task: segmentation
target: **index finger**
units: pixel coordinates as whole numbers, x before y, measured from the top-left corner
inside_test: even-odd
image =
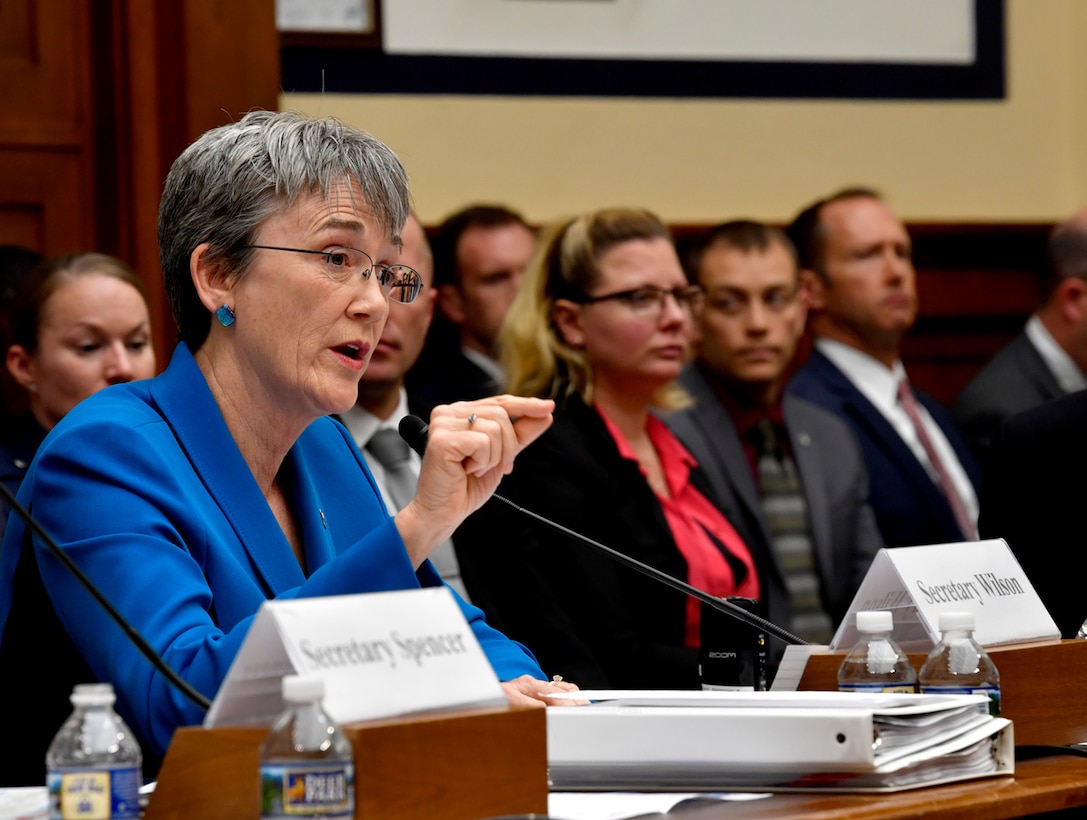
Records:
[[[508,474],[512,471],[514,458],[539,437],[551,426],[553,419],[554,402],[550,400],[534,399],[530,405],[520,404],[520,414],[517,407],[505,407],[511,418],[510,430],[515,440],[508,442],[508,449],[504,450],[509,456],[509,462],[505,466],[504,473]]]
[[[493,397],[487,400],[501,406],[510,418],[516,441],[515,453],[521,450],[541,435],[552,423],[555,404],[554,400],[529,397],[521,397],[506,394]]]

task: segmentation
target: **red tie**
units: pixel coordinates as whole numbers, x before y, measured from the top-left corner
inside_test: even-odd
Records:
[[[967,514],[964,504],[930,438],[920,416],[916,399],[907,381],[904,379],[899,382],[898,397],[900,403],[913,424],[919,439],[937,476],[939,485],[952,510],[958,526],[967,540],[978,540],[978,535],[974,523]]]

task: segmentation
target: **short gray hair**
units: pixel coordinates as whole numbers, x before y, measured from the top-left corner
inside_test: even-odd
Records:
[[[317,192],[327,196],[345,179],[358,183],[364,201],[356,205],[373,218],[388,238],[397,238],[411,209],[407,175],[397,156],[376,138],[332,118],[313,119],[293,112],[252,111],[238,122],[210,130],[191,144],[171,166],[161,201],[158,222],[158,239],[165,284],[180,337],[194,351],[204,344],[212,317],[199,299],[190,275],[190,257],[200,244],[209,242],[211,258],[219,260],[234,276],[244,276],[254,252],[244,247],[253,243],[258,229],[268,218],[289,208],[298,197]]]

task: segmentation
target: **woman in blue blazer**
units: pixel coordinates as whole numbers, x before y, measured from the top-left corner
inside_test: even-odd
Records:
[[[393,518],[387,514],[370,473],[344,428],[327,417],[355,404],[359,379],[381,334],[390,301],[411,302],[419,290],[418,273],[395,262],[409,204],[405,173],[393,153],[378,141],[333,120],[310,120],[294,114],[258,112],[201,136],[174,164],[166,183],[158,222],[163,269],[181,340],[166,371],[157,378],[106,389],[69,412],[42,445],[21,489],[20,500],[169,665],[208,699],[217,692],[262,601],[439,585],[426,556],[491,494],[515,455],[550,425],[551,402],[505,397],[435,409],[416,498]],[[67,696],[75,682],[100,679],[114,684],[119,709],[145,747],[151,769],[178,726],[200,723],[204,715],[141,656],[114,623],[20,522],[13,519],[0,552],[0,691],[28,725],[16,731],[32,782],[40,783],[46,745],[69,710]],[[478,609],[459,603],[512,701],[539,703],[542,673],[530,652],[486,625]],[[6,765],[3,777],[19,782]]]

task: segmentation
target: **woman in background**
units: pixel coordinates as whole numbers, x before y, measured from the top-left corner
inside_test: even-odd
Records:
[[[19,282],[11,302],[11,334],[6,351],[6,366],[11,379],[25,394],[29,411],[12,420],[0,437],[0,479],[15,493],[43,438],[70,409],[83,399],[107,386],[155,376],[156,360],[152,341],[149,309],[142,283],[131,269],[119,259],[99,253],[79,253],[44,262]],[[0,538],[2,538],[10,506],[0,498]]]
[[[511,393],[556,399],[554,425],[519,457],[514,471],[503,480],[498,493],[531,510],[716,595],[759,596],[759,581],[748,548],[712,503],[694,460],[650,410],[677,407],[686,397],[672,384],[689,356],[695,315],[703,300],[700,286],[688,284],[666,227],[651,212],[614,208],[585,215],[547,232],[503,326],[500,344]],[[699,603],[501,505],[491,503],[469,518],[454,537],[470,596],[510,635],[530,646],[548,675],[559,674],[585,688],[698,688]]]
[[[11,342],[11,304],[19,282],[32,272],[36,267],[46,261],[46,257],[37,251],[20,245],[0,245],[0,356],[4,353]],[[25,391],[10,376],[4,367],[0,367],[0,393],[3,403],[0,407],[0,430],[8,431],[14,419],[19,418],[27,409]]]

